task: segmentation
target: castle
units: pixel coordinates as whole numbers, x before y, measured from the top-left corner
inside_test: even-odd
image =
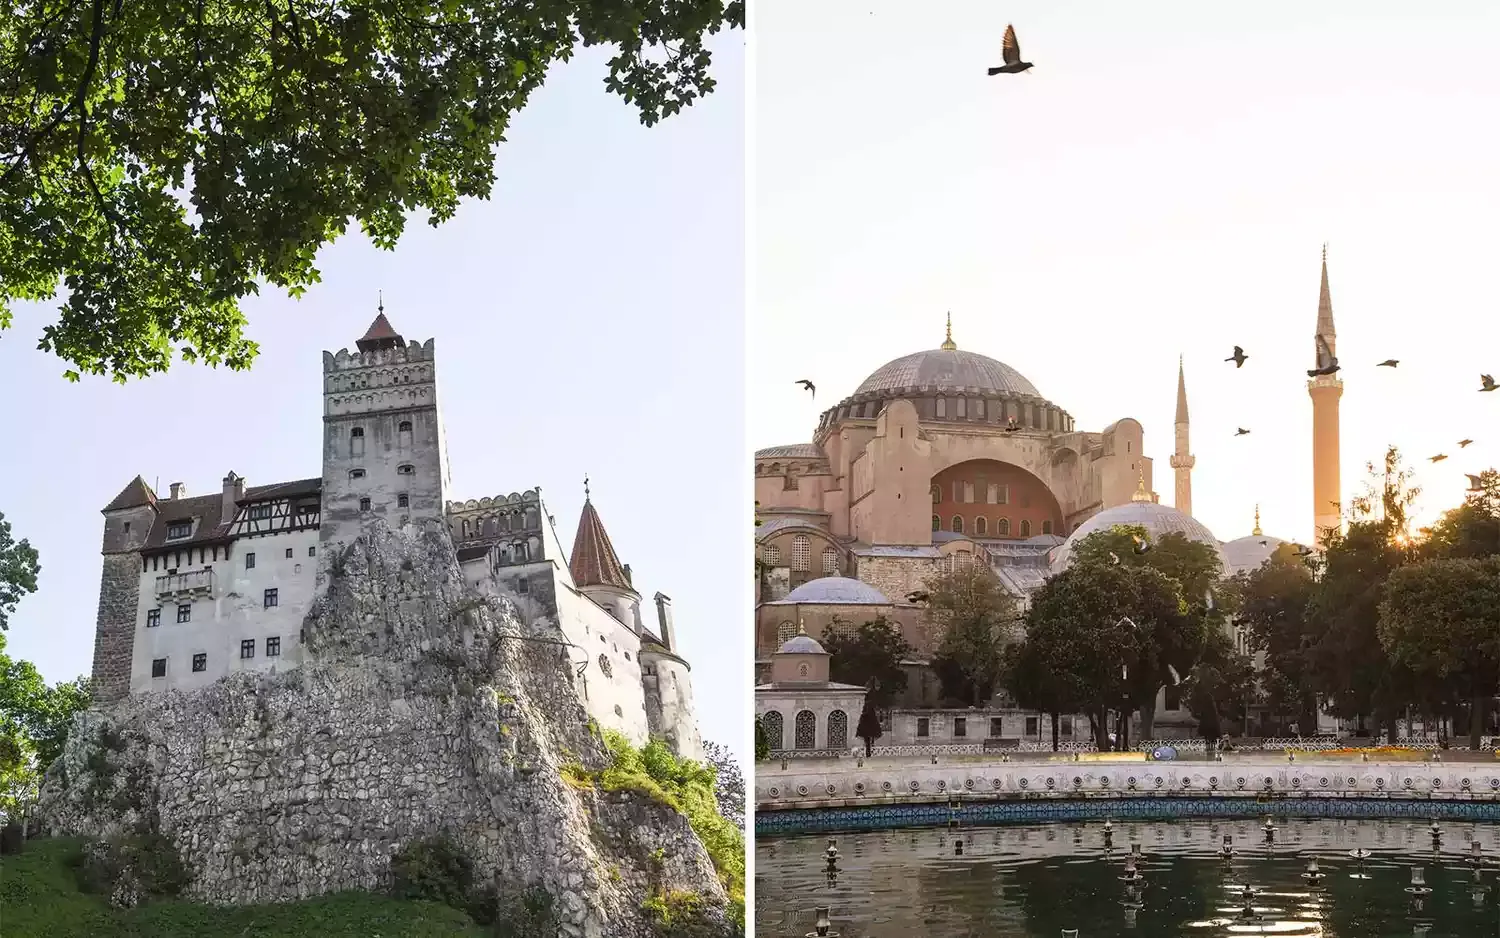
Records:
[[[326,579],[326,565],[377,519],[394,528],[447,528],[466,581],[502,593],[524,618],[555,623],[573,662],[579,699],[600,728],[617,730],[637,744],[660,737],[681,757],[702,759],[688,662],[677,653],[670,598],[656,593],[657,634],[645,627],[629,566],[621,564],[591,499],[586,498],[570,554],[564,550],[538,489],[505,496],[446,501],[447,463],[437,393],[434,341],[408,343],[393,329],[382,309],[354,351],[323,352],[324,396],[322,476],[253,487],[231,470],[218,493],[190,498],[180,482],[162,499],[137,475],[104,509],[103,560],[92,675],[96,700],[107,704],[133,694],[200,688],[234,672],[286,670],[302,663],[302,624]]]

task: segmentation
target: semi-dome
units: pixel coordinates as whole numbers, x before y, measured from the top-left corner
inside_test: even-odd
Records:
[[[1219,542],[1207,527],[1192,517],[1174,508],[1149,501],[1133,501],[1097,513],[1079,526],[1053,554],[1052,565],[1054,570],[1063,570],[1070,560],[1074,546],[1085,537],[1121,525],[1144,527],[1154,540],[1170,533],[1179,533],[1190,539],[1214,548],[1227,570],[1229,565]]]
[[[828,654],[819,642],[806,634],[798,634],[780,646],[778,653],[789,654]]]
[[[1290,542],[1276,537],[1262,534],[1253,534],[1225,542],[1221,549],[1225,559],[1226,573],[1232,574],[1259,568],[1279,547]]]
[[[914,353],[888,362],[867,377],[857,390],[855,395],[920,387],[934,387],[940,389],[990,391],[1018,395],[1041,396],[1033,384],[1011,366],[983,355],[954,348],[941,348]]]
[[[891,601],[873,586],[856,579],[841,577],[822,577],[802,584],[789,592],[782,603],[867,605],[891,605]]]

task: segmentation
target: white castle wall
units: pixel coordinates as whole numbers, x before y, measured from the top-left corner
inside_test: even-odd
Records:
[[[644,704],[639,655],[641,642],[635,632],[566,582],[554,582],[557,621],[567,639],[588,655],[588,662],[582,673],[583,702],[589,713],[602,728],[618,730],[638,746],[648,739],[648,725]]]
[[[686,662],[672,655],[664,655],[659,652],[647,651],[641,654],[647,716],[651,732],[664,738],[671,744],[679,757],[702,761],[703,755],[702,741],[697,726],[693,699],[690,669]]]
[[[295,667],[300,661],[300,628],[313,600],[316,585],[318,530],[305,530],[239,539],[220,551],[220,560],[177,567],[180,573],[212,569],[212,594],[158,599],[157,581],[169,569],[163,566],[141,572],[131,671],[131,692],[198,688],[237,671],[272,671]],[[167,672],[164,678],[151,678],[153,659],[167,658]],[[280,656],[266,657],[266,639],[275,636],[281,639]],[[240,659],[241,640],[255,639],[255,657]],[[191,605],[191,622],[177,623],[177,605]],[[205,671],[192,672],[192,658],[199,653],[206,654]],[[277,589],[277,606],[264,608],[264,591]],[[149,610],[160,608],[160,626],[147,627]],[[246,569],[246,554],[255,554],[255,568]]]

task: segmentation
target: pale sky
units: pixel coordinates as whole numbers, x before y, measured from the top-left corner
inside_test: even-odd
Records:
[[[42,553],[40,591],[22,602],[8,634],[9,654],[34,661],[50,682],[91,671],[104,506],[138,472],[164,496],[171,481],[185,481],[190,495],[215,492],[230,469],[256,485],[321,475],[321,351],[351,348],[375,316],[379,289],[390,321],[408,339],[436,338],[439,390],[455,499],[502,495],[539,485],[565,545],[572,545],[588,473],[595,503],[622,561],[632,565],[647,623],[655,623],[654,592],[672,596],[679,644],[690,662],[701,731],[743,755],[750,725],[743,621],[750,602],[743,558],[748,472],[743,419],[744,121],[744,36],[734,32],[713,41],[717,92],[653,129],[639,126],[635,109],[601,87],[607,55],[597,49],[559,67],[514,124],[498,154],[498,182],[490,202],[470,202],[440,229],[414,222],[394,253],[379,252],[358,235],[345,238],[319,256],[324,280],[298,302],[268,290],[247,305],[251,334],[263,351],[250,372],[238,373],[180,364],[164,376],[120,386],[95,378],[74,386],[61,378],[65,364],[34,347],[56,304],[23,307],[0,342],[0,389],[8,399],[7,451],[0,461],[0,512]]]
[[[1305,374],[1313,355],[1321,244],[1327,242],[1341,372],[1342,474],[1345,499],[1362,489],[1366,464],[1395,442],[1420,471],[1419,524],[1461,500],[1465,473],[1500,465],[1500,393],[1477,394],[1481,371],[1500,377],[1500,288],[1493,273],[1500,248],[1500,124],[1492,118],[1500,92],[1494,52],[1500,12],[1497,3],[1291,2],[947,2],[758,0],[754,7],[750,446],[810,441],[817,417],[886,361],[941,343],[945,311],[952,310],[957,345],[1011,364],[1091,432],[1127,415],[1141,420],[1162,503],[1172,503],[1171,450],[1178,354],[1184,355],[1191,419],[1195,515],[1224,540],[1249,533],[1256,501],[1267,533],[1294,540],[1312,538],[1311,409]],[[989,77],[1007,23],[1014,23],[1029,73]],[[1238,343],[1252,356],[1240,372],[1222,361]],[[805,376],[818,384],[816,403],[792,382]],[[1402,360],[1398,371],[1372,367],[1386,357]]]

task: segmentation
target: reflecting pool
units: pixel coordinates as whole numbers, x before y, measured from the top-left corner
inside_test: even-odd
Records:
[[[833,836],[836,872],[828,872],[829,835],[758,838],[755,867],[755,935],[802,937],[815,930],[816,908],[829,907],[833,933],[845,938],[1057,938],[1067,929],[1077,929],[1077,938],[1224,938],[1266,934],[1287,938],[1500,938],[1497,873],[1500,869],[1500,825],[1445,822],[1418,821],[1272,818],[1269,832],[1265,820],[1088,822],[947,829],[926,828],[844,834]]]

